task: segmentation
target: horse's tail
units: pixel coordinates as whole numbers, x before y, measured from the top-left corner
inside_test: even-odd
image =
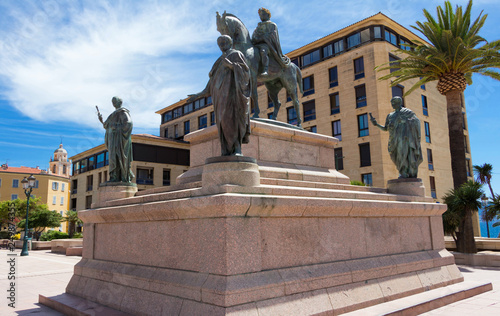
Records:
[[[304,92],[303,89],[303,83],[301,71],[299,67],[293,63],[291,64],[294,66],[295,66],[296,79],[299,87],[299,90],[301,94],[302,96]]]

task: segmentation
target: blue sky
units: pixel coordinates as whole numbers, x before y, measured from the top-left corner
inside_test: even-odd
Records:
[[[252,31],[259,21],[257,10],[262,6],[271,10],[272,20],[278,24],[283,51],[288,52],[380,11],[406,27],[423,18],[422,9],[426,8],[434,14],[436,5],[442,5],[443,1],[419,0],[401,1],[397,0],[303,1],[294,0],[252,1],[160,1],[4,1],[0,5],[0,163],[7,163],[12,166],[37,166],[47,168],[49,158],[62,140],[70,156],[102,143],[104,132],[97,119],[95,105],[99,105],[101,111],[105,117],[112,111],[111,99],[115,94],[123,98],[125,107],[130,108],[134,121],[134,133],[159,134],[160,116],[153,112],[204,88],[208,73],[219,52],[216,42],[215,12],[225,10],[238,16]],[[496,192],[500,193],[500,150],[498,138],[500,134],[500,82],[474,76],[474,84],[465,91],[473,164],[492,163],[494,168],[493,185]],[[481,34],[488,40],[499,39],[500,6],[496,0],[476,0],[472,11],[475,18],[482,9],[488,18]],[[452,1],[463,6],[468,1]]]

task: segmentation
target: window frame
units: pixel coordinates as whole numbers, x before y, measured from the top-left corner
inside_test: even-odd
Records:
[[[315,102],[315,100],[308,100],[310,101],[303,102],[302,106],[303,112],[303,122],[311,121],[316,119]],[[312,108],[310,110],[309,108],[312,104]],[[308,107],[307,111],[306,108],[306,107]]]
[[[358,128],[358,137],[364,137],[369,136],[369,131],[368,114],[366,113],[358,115],[357,114]],[[363,120],[363,122],[360,121]]]
[[[364,143],[362,143],[358,144],[360,160],[360,167],[367,167],[371,166],[371,154],[370,143],[368,142]],[[368,153],[368,157],[363,157],[363,153],[362,148],[368,148],[368,150],[366,152]]]
[[[367,106],[367,98],[366,87],[365,83],[354,87],[355,91],[355,94],[356,108],[361,108]],[[358,89],[361,89],[361,87],[364,91],[364,97],[362,96],[358,97]]]
[[[332,127],[332,136],[336,138],[340,141],[342,141],[342,132],[341,119],[332,121],[331,125]],[[338,128],[336,128],[336,125],[338,125]],[[336,133],[336,129],[338,132],[340,133]],[[339,122],[338,123],[338,124],[335,123]]]
[[[355,59],[353,59],[354,71],[354,80],[358,80],[363,78],[365,77],[364,60],[363,56],[360,57]]]

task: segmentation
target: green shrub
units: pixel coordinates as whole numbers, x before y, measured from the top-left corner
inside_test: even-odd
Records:
[[[83,238],[83,234],[78,232],[74,233],[74,234],[72,238]]]
[[[366,185],[363,183],[363,182],[355,180],[351,180],[350,183],[351,185],[364,186]]]
[[[66,233],[61,232],[53,230],[51,230],[41,234],[40,240],[43,241],[50,241],[54,239],[68,239],[69,237],[70,236]]]

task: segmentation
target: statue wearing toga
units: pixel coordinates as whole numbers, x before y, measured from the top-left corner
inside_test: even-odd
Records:
[[[109,164],[109,172],[110,182],[117,183],[126,183],[130,184],[134,176],[131,169],[131,164],[133,160],[132,153],[132,145],[131,136],[133,125],[129,111],[121,106],[123,101],[117,97],[113,97],[112,101],[115,111],[109,115],[109,117],[104,122],[102,116],[98,111],[98,117],[103,126],[106,130],[105,139],[105,144],[108,150]]]
[[[370,113],[371,121],[374,125],[385,131],[389,131],[389,137],[388,150],[391,158],[398,170],[401,178],[417,178],[418,168],[423,160],[421,148],[421,128],[419,120],[413,111],[402,106],[402,98],[398,96],[391,99],[391,104],[394,110],[387,116],[385,126],[378,124],[376,120]]]

